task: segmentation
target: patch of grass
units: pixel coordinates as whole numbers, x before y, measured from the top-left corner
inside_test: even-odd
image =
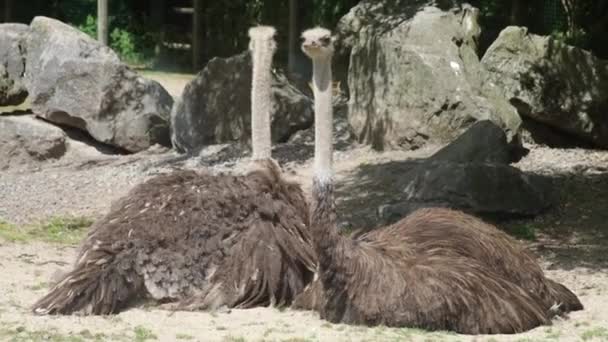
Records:
[[[246,342],[245,338],[241,337],[227,336],[222,340],[225,342]]]
[[[48,288],[48,283],[46,282],[42,282],[29,286],[28,287],[30,290],[37,291],[39,290]]]
[[[10,242],[26,242],[34,240],[62,244],[77,244],[84,236],[88,228],[92,225],[93,221],[85,217],[55,217],[44,223],[34,225],[19,227],[4,222],[0,222],[0,238]]]
[[[146,328],[142,326],[136,326],[134,329],[135,337],[135,341],[141,342],[149,340],[157,340],[158,338],[151,330]]]
[[[174,337],[178,340],[193,340],[194,338],[194,336],[186,334],[179,333]]]
[[[536,232],[537,231],[536,227],[528,223],[524,223],[511,227],[507,232],[518,239],[533,241],[537,239]]]
[[[311,342],[314,341],[306,338],[296,337],[295,337],[294,337],[286,339],[280,341],[285,342]]]
[[[54,329],[31,331],[22,326],[14,328],[0,328],[0,340],[5,341],[19,342],[34,341],[66,342],[83,342],[87,340],[80,334],[76,335],[72,334],[63,334]]]
[[[603,341],[607,341],[608,339],[608,328],[601,327],[597,327],[597,328],[590,329],[585,331],[581,336],[582,340],[585,341],[596,339]]]
[[[218,326],[217,325],[216,330],[220,331],[224,331],[229,329],[228,328],[223,326]]]
[[[558,330],[553,330],[553,328],[547,328],[546,330],[545,328],[546,338],[549,339],[559,339],[560,335],[561,337],[561,332]]]

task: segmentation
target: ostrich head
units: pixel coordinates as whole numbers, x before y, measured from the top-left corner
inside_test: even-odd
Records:
[[[302,51],[311,59],[331,58],[334,52],[333,39],[329,30],[319,27],[318,27],[304,31],[302,35],[303,42],[302,43]]]
[[[251,51],[261,50],[273,53],[276,49],[276,43],[274,39],[276,32],[275,28],[271,26],[257,26],[249,29],[248,33],[250,38],[249,49]]]

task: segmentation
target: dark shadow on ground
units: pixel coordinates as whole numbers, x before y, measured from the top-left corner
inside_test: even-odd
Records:
[[[510,219],[491,217],[482,217],[487,221],[491,222],[501,229],[521,240],[550,263],[551,267],[568,270],[577,267],[585,267],[595,270],[608,269],[608,172],[590,175],[581,173],[557,174],[549,176],[558,191],[555,206],[537,217]],[[425,159],[419,159],[379,164],[364,164],[347,177],[345,182],[336,185],[337,204],[340,226],[346,232],[360,229],[364,231],[391,224],[380,219],[378,209],[383,205],[399,201],[398,194],[404,190],[395,188],[395,184],[405,184],[400,178]]]

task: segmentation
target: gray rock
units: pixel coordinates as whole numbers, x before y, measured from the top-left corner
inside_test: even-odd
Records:
[[[22,80],[25,68],[25,41],[30,28],[26,25],[22,24],[0,24],[0,106],[18,105],[26,99],[28,94]]]
[[[510,27],[504,29],[483,57],[482,62],[489,71],[488,80],[502,89],[511,103],[515,105],[521,115],[547,125],[600,147],[608,148],[608,119],[605,115],[608,111],[608,61],[600,60],[587,51],[564,44],[554,38],[529,34],[526,28]]]
[[[11,168],[37,165],[39,162],[62,157],[65,153],[67,149],[67,136],[61,129],[48,123],[30,116],[0,116],[0,170]]]
[[[350,93],[349,120],[359,141],[368,143],[378,149],[388,148],[417,148],[428,142],[449,142],[478,120],[491,120],[505,131],[509,140],[517,141],[521,120],[515,109],[499,94],[498,89],[486,86],[483,82],[484,71],[476,54],[476,41],[480,33],[477,21],[477,10],[468,6],[445,11],[435,7],[423,7],[429,1],[420,1],[388,8],[385,2],[364,1],[343,19],[341,32],[343,38],[351,48],[348,84]]]
[[[177,150],[181,152],[196,152],[206,145],[233,142],[245,142],[250,140],[251,104],[251,59],[248,51],[229,58],[213,58],[207,65],[185,88],[180,101],[174,106],[171,117],[172,141]],[[313,122],[312,101],[287,81],[282,74],[274,72],[272,89],[274,100],[272,112],[272,142],[285,142],[294,132],[310,127]]]
[[[421,207],[429,207],[434,206],[454,208],[489,217],[510,217],[533,216],[539,214],[551,206],[553,202],[551,188],[551,181],[547,178],[532,174],[525,174],[512,166],[494,164],[474,163],[429,162],[419,166],[403,177],[409,180],[404,188],[400,203],[394,203],[385,207],[381,214],[383,219],[390,221],[396,217],[407,215],[411,210]]]
[[[456,163],[489,163],[494,164],[505,165],[518,160],[526,153],[521,150],[521,146],[507,143],[507,139],[503,130],[492,122],[488,120],[483,120],[474,124],[466,131],[451,143],[434,154],[429,160]]]
[[[541,176],[524,173],[508,164],[513,158],[513,152],[502,130],[489,121],[483,121],[475,124],[453,142],[426,159],[361,166],[356,176],[359,182],[347,185],[338,189],[341,200],[338,204],[347,221],[356,222],[356,227],[369,228],[383,224],[390,224],[406,216],[414,210],[425,207],[447,207],[461,210],[488,218],[510,218],[537,215],[553,205],[556,199],[551,180]]]
[[[33,111],[50,121],[86,130],[98,141],[125,149],[132,152],[141,151],[157,143],[166,146],[170,144],[169,127],[169,117],[173,99],[159,83],[143,78],[123,64],[114,52],[83,33],[70,26],[53,19],[37,16],[31,23],[26,62],[26,85],[31,97]]]

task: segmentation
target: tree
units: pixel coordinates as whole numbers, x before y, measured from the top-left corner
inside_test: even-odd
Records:
[[[289,0],[289,26],[288,49],[288,72],[291,74],[295,73],[297,53],[298,31],[298,0]]]
[[[108,0],[97,0],[98,9],[97,7],[98,20],[97,25],[98,41],[107,46],[108,44]]]
[[[5,0],[4,3],[4,22],[11,22],[12,20],[12,14],[13,4],[13,0]]]
[[[204,60],[204,51],[203,51],[205,32],[204,19],[204,5],[203,0],[194,0],[193,20],[192,52],[193,56],[192,61],[194,70],[197,71],[202,68]]]

